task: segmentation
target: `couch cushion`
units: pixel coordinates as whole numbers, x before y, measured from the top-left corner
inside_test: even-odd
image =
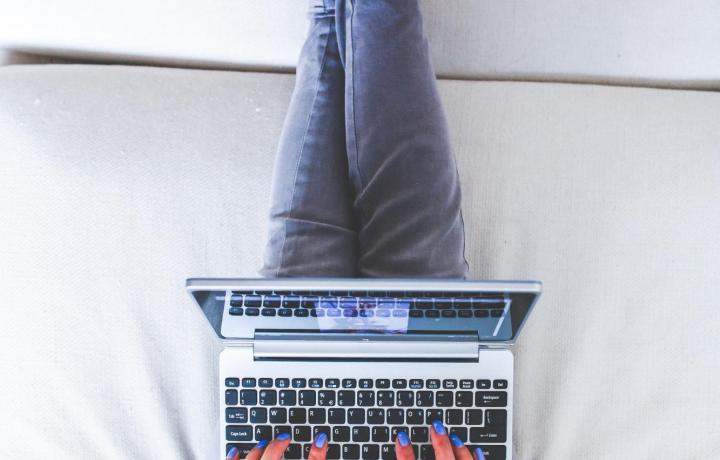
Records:
[[[182,286],[187,276],[253,276],[260,265],[274,152],[293,82],[292,76],[264,74],[111,66],[48,66],[12,66],[0,69],[0,227],[0,287],[4,299],[0,324],[0,412],[5,416],[0,435],[4,456],[17,459],[42,451],[59,458],[216,458],[216,340]],[[720,195],[720,94],[580,85],[455,82],[440,82],[461,172],[471,278],[544,280],[545,292],[517,345],[515,445],[519,458],[717,458],[720,397],[714,386],[720,363],[715,287],[720,283],[720,205],[716,197]]]
[[[720,37],[720,3],[713,0],[665,1],[642,0],[631,2],[616,0],[581,2],[570,0],[550,0],[543,2],[528,0],[491,1],[487,0],[421,0],[436,69],[441,76],[464,79],[513,79],[551,81],[607,82],[639,85],[720,88],[720,54],[716,52]],[[250,0],[194,2],[126,0],[122,2],[71,0],[52,2],[40,0],[5,0],[0,18],[0,45],[21,50],[90,59],[158,63],[177,65],[293,70],[307,26],[305,15],[307,0]]]

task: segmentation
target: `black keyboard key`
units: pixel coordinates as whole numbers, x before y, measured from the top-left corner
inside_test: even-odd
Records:
[[[336,392],[333,390],[322,390],[318,392],[318,406],[334,406],[336,399]]]
[[[236,390],[226,390],[225,393],[225,404],[228,405],[234,405],[238,404],[238,391]]]
[[[303,457],[304,459],[308,459],[309,457],[310,451],[313,445],[312,443],[306,443],[304,444],[303,445]]]
[[[498,379],[500,380],[494,380],[493,383],[493,388],[496,389],[507,389],[508,387],[508,381],[503,379]]]
[[[392,388],[397,389],[403,389],[407,388],[407,380],[405,379],[393,379],[392,382]]]
[[[422,379],[411,379],[409,382],[409,388],[414,389],[421,389],[425,386]]]
[[[307,309],[301,309],[303,308],[294,310],[294,316],[297,317],[309,317],[309,310]]]
[[[491,381],[486,379],[476,380],[476,388],[479,389],[490,389],[491,387]]]
[[[447,379],[443,380],[443,388],[446,389],[456,389],[457,387],[457,380],[453,379]]]
[[[424,425],[425,423],[424,417],[424,413],[423,409],[413,408],[415,409],[407,409],[405,415],[406,419],[405,423],[412,425]]]
[[[259,441],[264,440],[269,441],[273,439],[272,427],[268,425],[257,425],[254,429],[255,437],[255,441]]]
[[[329,443],[327,452],[326,457],[327,460],[339,460],[341,455],[341,451],[340,446],[339,444],[330,444]]]
[[[504,426],[500,427],[474,427],[470,429],[470,442],[475,443],[504,443],[506,440],[506,431]]]
[[[275,309],[265,308],[264,307],[261,311],[261,315],[264,316],[268,317],[271,316],[276,316],[276,312],[277,313]]]
[[[254,424],[263,423],[267,423],[267,410],[268,409],[264,408],[255,407],[250,409],[249,414],[250,412],[250,422]]]
[[[366,420],[368,424],[385,424],[385,410],[377,408],[372,408],[367,410],[367,415]]]
[[[370,444],[366,444],[362,446],[361,452],[361,456],[363,460],[379,460],[379,456],[380,454],[378,445]]]
[[[381,456],[382,460],[396,460],[395,450],[395,446],[392,444],[383,444],[381,447]]]
[[[438,391],[435,395],[435,405],[439,407],[449,407],[453,406],[453,392],[449,391]]]
[[[256,378],[244,378],[240,381],[243,388],[254,388],[256,385]],[[229,378],[225,380],[226,386],[231,387],[235,387],[239,386],[237,378]]]
[[[423,317],[423,312],[420,310],[416,310],[414,309],[409,311],[409,317],[414,318],[419,318]]]
[[[372,428],[372,442],[388,442],[390,438],[389,435],[389,428],[385,426],[377,426]]]
[[[473,407],[473,393],[470,391],[459,391],[455,393],[455,407]]]
[[[331,437],[331,429],[330,427],[325,425],[326,426],[317,426],[313,427],[313,438],[316,438],[319,433],[325,433],[330,441]]]
[[[273,385],[273,379],[271,378],[260,378],[259,381],[259,386],[262,388],[271,388]]]
[[[286,449],[284,453],[283,458],[289,460],[296,460],[302,458],[302,449],[301,445],[297,444],[290,444]]]
[[[365,424],[365,409],[352,408],[347,410],[347,423],[353,425],[360,425]]]
[[[277,392],[274,390],[261,390],[259,393],[259,404],[265,406],[277,405]]]
[[[360,379],[359,382],[359,388],[366,389],[374,388],[373,387],[373,380],[371,379]]]
[[[474,381],[470,379],[461,379],[460,382],[459,388],[464,390],[469,389],[473,389],[474,387]]]
[[[345,424],[346,414],[345,409],[336,408],[332,409],[328,409],[327,416],[328,414],[328,423],[332,425],[341,424]]]
[[[225,386],[228,387],[232,388],[236,388],[240,386],[240,379],[236,378],[226,378],[225,381]],[[247,380],[252,380],[253,384],[251,385],[254,386],[254,379],[249,379]],[[243,383],[245,383],[244,381],[247,379],[243,379]]]
[[[291,384],[292,388],[305,388],[307,384],[307,383],[306,379],[302,378],[293,378]]]
[[[355,406],[355,392],[348,390],[342,390],[338,392],[338,397],[337,401],[339,406]]]
[[[415,307],[418,309],[426,310],[434,308],[434,303],[432,299],[420,298],[421,299],[417,299],[415,303]]]
[[[467,445],[471,452],[474,452],[477,447],[481,448],[484,454],[486,460],[506,460],[506,446],[494,446],[480,445],[482,446],[474,445]]]
[[[425,443],[429,441],[428,435],[429,435],[427,427],[411,427],[409,435],[411,442],[416,443]]]
[[[281,306],[281,298],[278,296],[265,296],[263,300],[263,305],[264,307],[273,308],[277,308]]]
[[[318,298],[316,297],[303,297],[301,304],[302,307],[305,308],[313,309],[317,307]]]
[[[457,312],[454,310],[442,310],[441,312],[441,316],[444,318],[453,318],[457,316]]]
[[[392,406],[394,405],[394,395],[395,395],[394,391],[377,391],[376,396],[376,405],[381,407]]]
[[[440,315],[438,310],[426,310],[425,313],[425,317],[428,318],[438,318]]]
[[[275,381],[275,386],[279,388],[289,388],[290,384],[290,380],[287,378],[276,378]]]
[[[257,397],[258,395],[256,390],[240,390],[240,405],[257,405]]]
[[[312,390],[300,390],[299,393],[299,406],[316,406],[316,392]]]
[[[375,383],[376,388],[383,389],[391,388],[390,387],[390,380],[388,379],[377,379],[376,378]]]
[[[498,318],[502,316],[503,312],[503,310],[491,310],[490,315],[491,317]]]
[[[259,308],[246,308],[244,313],[245,313],[246,316],[259,316],[260,312]]]
[[[332,441],[337,443],[338,442],[350,442],[350,428],[346,426],[333,426],[332,429]]]
[[[470,318],[473,316],[473,312],[470,310],[461,310],[456,313],[458,313],[458,317],[463,318]]]
[[[503,409],[489,409],[485,411],[485,426],[500,426],[505,427],[507,423],[507,411]]]
[[[387,410],[387,423],[393,425],[400,425],[404,423],[404,409],[396,409],[392,408]]]
[[[435,421],[442,421],[443,419],[443,410],[441,409],[426,409],[426,414],[425,423],[426,425],[430,425]]]
[[[365,426],[353,426],[351,432],[352,430],[352,442],[370,442],[370,431],[369,427]]]
[[[253,428],[249,425],[227,425],[226,428],[226,441],[252,441],[253,437]]]
[[[279,435],[283,433],[285,433],[290,434],[292,439],[292,429],[290,426],[284,425],[275,425],[273,429],[273,433],[275,438]]]
[[[305,408],[299,408],[295,407],[289,409],[289,415],[288,420],[290,424],[305,424],[307,421],[307,412]]]
[[[323,387],[323,380],[319,378],[311,378],[309,381],[309,387],[312,388],[318,389]]]
[[[314,424],[322,424],[326,423],[326,409],[322,408],[309,408],[308,413],[309,423]]]
[[[343,379],[341,384],[342,388],[350,389],[351,388],[356,388],[357,384],[357,380],[355,379]]]
[[[432,407],[434,404],[434,396],[433,392],[429,391],[416,391],[416,406],[421,407]]]
[[[489,312],[486,310],[475,310],[474,313],[474,317],[479,318],[489,317]]]
[[[432,445],[431,445],[426,444],[421,446],[421,459],[424,460],[435,460],[434,450]]]
[[[296,400],[297,398],[295,390],[279,390],[279,404],[283,406],[291,406],[296,405]]]
[[[466,427],[451,427],[450,430],[450,434],[458,436],[463,442],[463,443],[467,443],[468,441],[468,432]]]
[[[440,389],[440,380],[438,379],[428,379],[426,382],[426,388],[429,389]]]
[[[248,412],[247,408],[236,407],[232,408],[225,408],[225,419],[227,423],[234,424],[242,424],[248,422]]]
[[[358,460],[360,457],[360,445],[356,444],[344,444],[342,447],[342,456],[344,460]]]
[[[246,458],[250,451],[255,447],[256,443],[227,443],[226,446],[226,455],[233,448],[238,449],[239,453],[239,458],[242,459]]]
[[[507,405],[507,392],[503,391],[475,391],[475,407],[503,407]]]
[[[435,299],[435,308],[439,310],[447,310],[451,308],[452,308],[452,299],[448,298],[441,298],[439,299]]]
[[[459,409],[449,409],[445,411],[445,424],[450,426],[459,425],[464,425],[463,418],[463,411]]]
[[[329,379],[325,379],[325,387],[327,388],[334,389],[339,388],[340,384],[340,380],[336,378],[327,378]]]
[[[296,308],[300,306],[301,304],[301,300],[299,296],[287,296],[282,299],[282,307],[289,308]]]
[[[244,300],[244,306],[247,307],[260,307],[262,303],[262,300],[260,296],[246,296]]]
[[[283,317],[288,317],[292,316],[292,309],[282,308],[278,310],[278,316]]]
[[[375,404],[375,391],[357,391],[357,405],[361,407],[374,406]]]
[[[311,432],[311,428],[308,426],[293,426],[293,440],[296,442],[308,442],[312,440]]]
[[[404,432],[407,434],[409,431],[408,427],[404,426],[393,426],[390,431],[391,439],[392,442],[395,442],[397,438],[397,434],[400,432]]]
[[[415,399],[413,391],[398,391],[396,396],[397,405],[400,407],[410,407],[414,405]]]
[[[483,411],[480,409],[467,409],[465,412],[465,425],[483,425]]]
[[[272,408],[268,410],[269,416],[269,422],[275,424],[279,423],[282,424],[287,423],[287,409],[283,408]]]

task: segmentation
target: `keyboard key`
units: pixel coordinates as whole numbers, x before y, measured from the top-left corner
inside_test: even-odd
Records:
[[[450,430],[450,434],[453,435],[457,435],[464,443],[468,442],[468,432],[466,427],[451,427]]]
[[[506,441],[506,431],[504,426],[502,427],[474,427],[470,429],[470,442],[475,443],[502,443]]]
[[[398,407],[410,407],[414,405],[414,399],[415,399],[413,391],[398,391],[396,397]]]
[[[260,311],[259,308],[246,308],[244,313],[245,313],[246,316],[259,316]]]
[[[277,404],[277,392],[274,390],[261,390],[259,393],[259,404],[265,406],[271,406]]]
[[[506,460],[506,446],[487,446],[469,445],[467,446],[472,453],[478,446],[482,449],[486,460]]]
[[[408,316],[408,312],[405,310],[395,309],[394,311],[393,309],[392,316],[395,317],[406,317]]]
[[[328,415],[328,423],[332,425],[341,424],[345,424],[345,420],[346,416],[345,409],[336,408],[334,409],[328,409],[327,413]]]
[[[226,428],[226,441],[252,441],[253,437],[253,428],[249,425],[227,425]]]
[[[453,307],[452,306],[452,299],[448,298],[438,298],[440,299],[435,299],[435,309],[440,310],[448,310]]]
[[[380,454],[378,445],[370,444],[366,444],[362,446],[361,455],[363,460],[378,460]]]
[[[225,404],[228,405],[234,405],[238,404],[238,391],[236,390],[226,390],[225,393]]]
[[[326,423],[326,409],[322,408],[308,408],[309,423],[314,424],[322,424]]]
[[[307,309],[296,309],[293,314],[294,314],[295,317],[309,317],[309,310]]]
[[[275,379],[275,386],[279,388],[289,388],[290,386],[290,379],[286,378],[279,378]]]
[[[281,298],[278,296],[265,296],[263,300],[263,307],[273,308],[277,308],[281,306]]]
[[[502,316],[503,312],[503,310],[491,310],[490,315],[492,317],[497,318]]]
[[[229,310],[229,314],[232,316],[242,316],[244,312],[242,307],[235,306],[231,306]]]
[[[244,378],[240,381],[243,388],[254,388],[256,385],[256,378]],[[225,381],[226,386],[231,387],[238,387],[240,382],[238,378],[227,378]]]
[[[292,388],[305,388],[307,384],[307,383],[306,379],[302,378],[293,378],[291,384]]]
[[[330,444],[329,443],[327,452],[326,457],[327,460],[339,460],[340,458],[341,453],[340,446],[339,444]]]
[[[475,407],[503,407],[507,405],[507,392],[501,391],[476,391],[475,394]]]
[[[290,434],[292,439],[292,433],[293,431],[291,427],[286,425],[275,425],[273,429],[273,434],[275,438],[280,434],[282,433],[286,433]]]
[[[316,395],[315,391],[311,390],[303,390],[299,392],[299,406],[316,406]]]
[[[397,438],[397,434],[400,432],[404,432],[407,434],[409,431],[408,427],[404,426],[393,426],[390,431],[391,441],[395,442]]]
[[[470,391],[459,391],[455,393],[455,407],[473,407],[473,393]]]
[[[508,387],[508,381],[503,379],[499,380],[494,380],[493,383],[493,388],[496,389],[507,389]]]
[[[409,435],[410,435],[411,442],[416,443],[425,443],[429,441],[428,434],[428,427],[411,427]]]
[[[316,438],[319,433],[325,433],[328,437],[328,439],[331,439],[331,429],[330,427],[325,425],[326,426],[317,426],[313,427],[313,438]]]
[[[420,318],[424,316],[422,311],[420,310],[410,310],[409,313],[409,317],[414,318]]]
[[[240,405],[257,405],[257,390],[240,390]]]
[[[357,405],[361,407],[374,406],[375,404],[375,391],[357,391]]]
[[[259,386],[262,388],[271,388],[273,385],[273,379],[271,378],[260,378],[259,381]]]
[[[394,397],[395,393],[392,391],[378,391],[376,394],[376,405],[381,407],[392,406],[394,405]]]
[[[405,379],[393,379],[392,382],[392,388],[397,389],[405,389],[407,386],[407,380]]]
[[[445,413],[445,424],[450,426],[451,425],[464,425],[463,418],[463,411],[459,409],[448,409]]]
[[[389,435],[389,428],[385,426],[377,426],[372,428],[372,442],[388,442],[390,438]]]
[[[357,380],[355,379],[343,379],[341,384],[342,388],[350,389],[351,388],[356,388],[357,384]]]
[[[350,428],[346,426],[336,426],[332,428],[332,441],[337,443],[338,442],[350,442]]]
[[[347,424],[365,424],[365,409],[352,408],[347,410]]]
[[[435,395],[435,405],[439,407],[449,407],[453,406],[453,392],[449,391],[438,391]]]
[[[367,409],[367,415],[366,420],[368,424],[385,424],[385,413],[384,409],[375,408]]]
[[[296,404],[296,390],[281,390],[279,393],[279,404],[283,406],[292,406]]]
[[[422,389],[424,385],[423,380],[421,379],[411,379],[409,382],[409,388],[414,389]]]
[[[254,429],[255,437],[255,441],[265,440],[269,441],[273,439],[272,427],[268,425],[257,425]]]
[[[308,426],[294,426],[293,429],[293,440],[296,442],[308,442],[312,440],[311,432],[311,428]]]
[[[440,312],[437,310],[426,310],[425,313],[425,317],[428,318],[437,318],[440,316]]]
[[[432,299],[422,298],[418,298],[415,303],[415,307],[418,309],[426,310],[435,308],[434,307],[434,303]]]
[[[289,308],[296,308],[300,306],[301,304],[301,300],[299,296],[287,296],[282,299],[282,307]]]
[[[390,388],[390,380],[388,379],[377,379],[376,378],[375,383],[376,388],[381,389],[385,389]]]
[[[460,380],[460,389],[472,389],[474,388],[474,384],[473,380],[469,379],[464,379]]]
[[[456,389],[457,387],[457,380],[453,379],[447,379],[443,380],[443,388],[446,389]]]
[[[365,426],[356,426],[352,428],[352,438],[353,442],[370,442],[370,431],[369,427]]]
[[[457,316],[457,312],[454,310],[442,310],[441,312],[441,316],[444,318],[453,318]]]
[[[322,388],[323,386],[323,380],[318,378],[311,378],[309,381],[309,387],[312,388]]]
[[[483,425],[483,411],[480,409],[469,409],[465,411],[465,425]]]
[[[250,409],[250,422],[254,424],[261,423],[267,423],[267,408],[262,408],[256,407]]]
[[[432,407],[434,404],[433,392],[429,391],[416,391],[416,406],[421,407]]]
[[[475,310],[474,313],[474,317],[479,318],[489,317],[489,312],[486,310]]]
[[[382,460],[396,460],[395,450],[395,446],[392,444],[383,444],[381,447],[381,456]]]
[[[413,425],[425,425],[424,416],[424,410],[415,408],[413,409],[407,409],[405,415],[406,419],[405,423]]]
[[[426,444],[421,446],[421,456],[422,460],[435,460],[434,450],[432,445],[428,445]]]
[[[248,412],[247,408],[233,407],[235,408],[225,408],[225,419],[227,423],[239,424],[248,423]]]
[[[307,443],[303,444],[303,458],[308,460],[310,451],[313,445],[312,443]]]
[[[505,427],[507,423],[507,411],[503,409],[489,409],[485,411],[485,426],[500,426]]]
[[[293,460],[302,459],[302,447],[298,444],[290,444],[286,449],[283,456],[284,459]]]
[[[325,387],[328,388],[334,389],[339,388],[340,384],[340,380],[336,378],[328,378],[330,379],[325,379]]]
[[[358,460],[360,457],[360,446],[357,444],[346,444],[342,446],[342,456],[344,460]]]
[[[433,422],[438,420],[441,421],[443,420],[443,410],[441,409],[427,409],[426,411],[426,415],[425,424],[430,426]]]
[[[261,315],[264,316],[268,317],[271,316],[276,316],[276,309],[264,308],[261,310]]]
[[[490,380],[483,379],[481,380],[477,380],[476,383],[476,388],[479,389],[489,389],[491,388],[491,384]]]
[[[332,390],[322,390],[318,392],[318,406],[334,406],[336,399],[336,392]]]
[[[363,389],[369,389],[373,388],[373,380],[371,379],[360,379],[359,382],[359,387]]]
[[[287,409],[283,408],[270,408],[269,411],[269,422],[274,424],[277,423],[287,423]]]
[[[247,307],[260,307],[262,303],[262,300],[260,296],[246,296],[244,300],[244,306]]]
[[[239,458],[243,459],[247,456],[250,451],[255,447],[256,443],[227,443],[226,446],[226,455],[233,448],[237,448],[240,454]]]
[[[387,409],[387,423],[393,425],[400,425],[404,423],[404,409],[393,409]]]
[[[289,415],[288,420],[290,424],[305,424],[307,421],[307,413],[306,409],[302,408],[289,408]],[[325,422],[320,422],[323,423]]]
[[[426,388],[429,389],[440,389],[440,380],[438,379],[428,379],[426,382]]]
[[[292,309],[282,308],[278,310],[278,316],[283,317],[288,317],[292,316]]]
[[[355,391],[342,390],[338,392],[338,405],[343,406],[355,406]]]

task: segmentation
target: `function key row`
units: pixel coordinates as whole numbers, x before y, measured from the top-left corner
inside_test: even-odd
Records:
[[[319,378],[292,378],[239,378],[231,377],[225,379],[225,386],[229,388],[257,388],[311,388],[318,389],[322,388],[335,389],[340,388],[351,389],[355,388],[366,389],[376,388],[381,390],[390,388],[397,389],[475,389],[508,389],[508,381],[504,379],[497,379],[492,381],[488,379],[459,379],[429,379],[425,380],[421,379],[356,379],[348,378],[344,379],[332,378],[323,379]]]
[[[253,316],[276,317],[375,317],[444,318],[486,318],[490,317],[497,318],[502,317],[503,311],[499,309],[487,310],[422,310],[414,309],[410,310],[398,309],[389,310],[355,309],[313,309],[299,308],[295,309],[283,308],[279,309],[231,306],[229,310],[230,316]]]

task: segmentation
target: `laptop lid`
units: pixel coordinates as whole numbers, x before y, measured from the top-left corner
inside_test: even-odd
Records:
[[[322,333],[366,335],[378,335],[401,338],[408,335],[436,334],[453,335],[474,335],[482,343],[512,344],[516,339],[541,292],[542,284],[536,281],[485,281],[418,279],[403,279],[281,278],[277,279],[187,279],[187,289],[201,309],[218,336],[230,340],[251,340],[260,332],[303,334]]]

